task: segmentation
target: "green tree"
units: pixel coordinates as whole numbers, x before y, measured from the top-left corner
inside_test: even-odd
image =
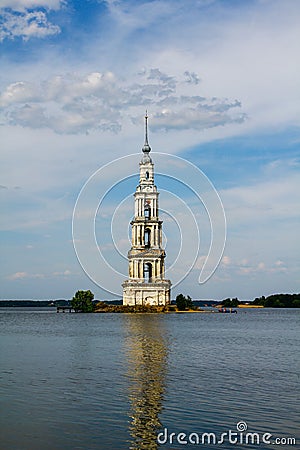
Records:
[[[178,310],[183,311],[187,309],[191,309],[193,308],[193,304],[192,300],[190,296],[185,297],[183,294],[179,294],[176,298],[176,305],[178,309]]]
[[[236,307],[238,306],[240,302],[239,302],[238,298],[234,298],[232,299],[228,298],[222,301],[222,305],[225,307]]]
[[[233,298],[231,302],[231,306],[233,307],[237,307],[238,306],[240,302],[239,302],[238,298]]]
[[[229,298],[227,298],[221,302],[224,307],[231,307],[231,299]]]
[[[188,309],[193,309],[194,307],[191,297],[188,295],[186,299],[186,305]]]
[[[258,305],[265,306],[266,299],[265,296],[260,296],[262,297],[258,297],[254,299],[253,303],[254,305]]]
[[[77,291],[71,301],[71,305],[75,312],[82,312],[86,313],[89,312],[93,312],[94,307],[93,304],[94,294],[89,290],[85,291],[79,290],[81,291]]]

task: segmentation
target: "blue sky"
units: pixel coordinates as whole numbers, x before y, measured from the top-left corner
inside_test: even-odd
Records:
[[[1,194],[1,298],[71,298],[77,289],[91,289],[97,298],[115,298],[126,275],[126,253],[129,247],[127,227],[133,212],[133,200],[130,196],[137,183],[137,178],[130,178],[108,198],[96,220],[98,241],[113,268],[125,273],[110,275],[116,288],[112,296],[90,280],[77,260],[72,241],[72,214],[77,197],[83,185],[95,171],[116,159],[140,151],[144,137],[143,118],[146,107],[149,111],[150,143],[153,151],[176,155],[193,163],[206,174],[219,193],[227,217],[227,239],[223,257],[217,270],[206,283],[198,285],[198,276],[210,243],[209,228],[203,209],[191,195],[166,179],[157,177],[157,185],[163,189],[160,199],[165,221],[165,237],[170,267],[175,257],[178,237],[175,219],[184,227],[182,204],[175,196],[194,211],[201,234],[201,244],[197,261],[185,279],[173,289],[173,297],[180,292],[199,298],[220,299],[231,296],[248,299],[277,292],[299,292],[299,225],[300,205],[299,148],[300,86],[299,81],[300,3],[296,0],[244,0],[162,0],[156,1],[88,0],[84,1],[36,0],[0,0],[0,30],[1,62],[0,85]],[[120,167],[120,179],[138,172],[139,155],[135,165]],[[109,170],[94,188],[95,195],[102,196]],[[114,225],[114,245],[110,235],[112,217],[117,209]],[[170,269],[171,281],[178,275]],[[191,236],[186,248],[194,243]]]

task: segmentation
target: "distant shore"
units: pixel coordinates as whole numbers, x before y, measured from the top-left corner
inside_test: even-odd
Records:
[[[241,301],[236,298],[232,299],[228,298],[222,301],[206,300],[193,300],[193,308],[191,311],[197,312],[203,308],[211,307],[218,308],[224,307],[227,308],[270,308],[300,308],[300,294],[273,294],[266,297],[264,296],[258,297],[251,301]],[[62,299],[50,300],[0,300],[0,308],[19,307],[33,307],[37,308],[50,307],[66,307],[71,306],[71,300]],[[115,312],[120,307],[120,311],[124,312],[124,308],[122,304],[122,300],[104,301],[94,300],[95,312],[103,312],[109,309]],[[168,310],[175,312],[176,308],[175,302],[173,300],[170,306],[168,304]],[[154,307],[158,309],[162,307]]]

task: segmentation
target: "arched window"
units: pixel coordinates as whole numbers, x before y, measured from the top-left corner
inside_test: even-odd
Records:
[[[152,264],[150,263],[145,263],[144,266],[144,280],[147,284],[148,283],[152,282]]]
[[[150,212],[151,210],[149,205],[147,203],[144,208],[144,213],[145,219],[150,219]]]
[[[149,173],[147,170],[145,175],[147,180],[149,179]]]
[[[144,239],[145,247],[149,248],[150,246],[151,230],[148,228],[146,228],[144,234]]]

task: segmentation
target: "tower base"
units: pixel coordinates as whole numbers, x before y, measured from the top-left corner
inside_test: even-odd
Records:
[[[147,305],[164,306],[170,304],[171,298],[170,300],[171,282],[168,280],[161,280],[154,282],[150,282],[146,283],[142,282],[138,282],[133,280],[127,280],[122,284],[123,290],[123,305],[135,306],[136,305]]]

